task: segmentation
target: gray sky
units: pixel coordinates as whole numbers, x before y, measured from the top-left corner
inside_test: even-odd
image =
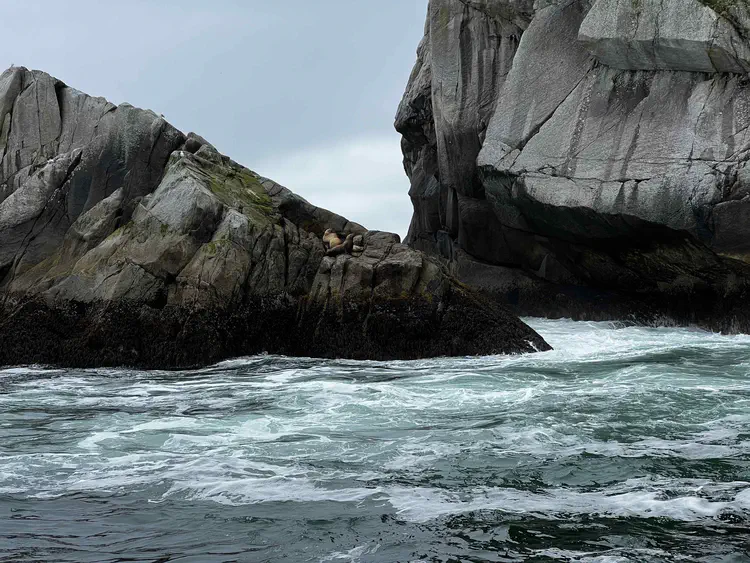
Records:
[[[333,210],[372,229],[389,230],[405,235],[411,215],[407,181],[401,163],[400,138],[393,129],[393,119],[415,59],[415,50],[422,35],[428,0],[212,0],[144,0],[112,1],[78,0],[73,4],[56,0],[0,0],[0,37],[4,38],[0,65],[4,69],[13,64],[46,71],[75,88],[117,103],[127,102],[162,113],[176,128],[201,134],[223,152],[248,167],[283,184],[314,203]]]

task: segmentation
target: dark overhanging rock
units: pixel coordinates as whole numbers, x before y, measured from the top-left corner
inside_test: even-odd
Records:
[[[413,359],[438,356],[530,352],[549,348],[542,338],[508,311],[455,280],[443,264],[401,243],[396,235],[373,232],[330,211],[316,207],[284,187],[237,164],[195,133],[184,135],[153,112],[90,97],[41,72],[15,67],[0,75],[0,156],[0,365],[33,363],[78,366],[130,366],[172,368],[207,364],[231,357],[265,352],[313,357],[371,359]],[[361,237],[362,247],[356,256],[326,257],[321,237],[328,228]]]
[[[461,280],[494,296],[520,314],[587,319],[627,319],[639,322],[693,324],[725,331],[750,331],[750,317],[744,305],[750,292],[750,181],[746,171],[750,153],[750,82],[747,78],[749,12],[746,0],[723,2],[708,0],[554,0],[532,3],[513,0],[486,0],[467,12],[464,0],[431,0],[425,36],[418,49],[418,60],[396,118],[396,127],[402,134],[406,173],[410,176],[414,214],[407,243],[441,258]],[[450,139],[473,127],[482,145],[477,157],[457,142],[441,151],[440,139]],[[509,69],[488,80],[482,62],[502,54],[513,59]],[[486,53],[490,38],[477,31],[516,24],[516,34],[496,34],[495,54]],[[462,192],[452,179],[479,176],[481,188]],[[470,101],[480,97],[491,109],[488,117]],[[461,73],[449,72],[451,61],[461,61]],[[446,112],[457,117],[451,121],[438,118]],[[453,84],[456,95],[445,97]]]

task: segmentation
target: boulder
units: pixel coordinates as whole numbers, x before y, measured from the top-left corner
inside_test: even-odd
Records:
[[[435,356],[530,352],[549,348],[539,336],[503,307],[455,281],[445,265],[401,243],[397,235],[371,231],[332,212],[313,205],[286,188],[239,165],[194,132],[184,136],[155,113],[86,96],[44,73],[14,68],[0,76],[0,117],[8,123],[0,188],[0,365],[30,363],[87,366],[125,365],[166,368],[201,365],[232,357],[260,353],[367,359],[412,359]],[[326,257],[321,235],[330,228],[357,241],[357,253]]]

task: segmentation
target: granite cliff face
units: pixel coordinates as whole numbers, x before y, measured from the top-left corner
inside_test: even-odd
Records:
[[[407,244],[443,258],[462,281],[489,291],[524,314],[603,319],[624,318],[694,322],[722,330],[749,330],[750,226],[750,5],[744,0],[430,0],[425,37],[418,49],[418,60],[396,118],[396,128],[402,133],[405,168],[412,181],[410,195],[415,209]]]
[[[45,73],[12,67],[0,77],[0,364],[37,363],[171,367],[204,364],[228,357],[264,352],[296,355],[382,359],[529,351],[548,348],[541,338],[514,316],[455,281],[440,263],[400,243],[396,235],[370,231],[331,212],[318,208],[281,186],[237,164],[196,134],[184,135],[155,113],[86,96]],[[327,257],[321,237],[327,228],[361,237],[361,253]]]

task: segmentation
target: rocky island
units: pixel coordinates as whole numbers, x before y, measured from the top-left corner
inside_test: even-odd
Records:
[[[230,357],[261,353],[365,359],[410,359],[434,356],[529,352],[549,348],[542,338],[503,307],[456,281],[439,261],[401,243],[397,235],[371,231],[332,212],[320,208],[231,160],[198,135],[181,133],[156,113],[87,96],[46,73],[13,67],[0,78],[0,365],[35,363],[80,366],[129,366],[169,368],[208,364]],[[329,228],[341,235],[357,235],[360,245],[355,255],[327,256],[322,237]]]
[[[430,0],[424,39],[418,48],[418,60],[397,116],[396,127],[401,133],[415,211],[406,244],[441,258],[461,281],[495,296],[520,314],[583,319],[630,319],[641,322],[694,323],[714,330],[750,331],[750,78],[750,3],[738,0]]]
[[[382,359],[520,352],[547,349],[545,342],[514,315],[687,324],[733,333],[750,328],[750,5],[738,0],[431,0],[415,67],[396,117],[414,213],[405,245],[394,234],[372,231],[315,205],[229,159],[199,135],[181,133],[155,113],[85,95],[43,72],[11,67],[0,80],[0,364],[37,363],[179,367],[261,352],[308,356]],[[325,232],[349,241],[337,256],[326,256]]]

